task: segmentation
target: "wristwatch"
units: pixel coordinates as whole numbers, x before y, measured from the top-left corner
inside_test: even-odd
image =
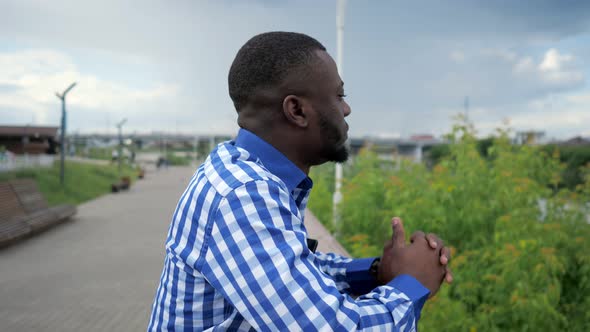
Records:
[[[380,259],[379,257],[375,259],[371,265],[369,271],[370,275],[372,275],[377,281],[379,269],[380,263]]]

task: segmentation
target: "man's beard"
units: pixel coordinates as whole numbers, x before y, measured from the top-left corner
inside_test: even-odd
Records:
[[[320,112],[319,121],[320,121],[321,137],[324,138],[324,145],[322,149],[322,157],[326,159],[333,162],[342,163],[347,161],[349,156],[349,152],[346,143],[340,146],[336,146],[335,143],[342,141],[342,135],[336,126],[332,123],[326,120],[326,119]]]

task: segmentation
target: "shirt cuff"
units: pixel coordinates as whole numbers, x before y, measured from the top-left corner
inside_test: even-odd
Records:
[[[349,292],[356,295],[362,295],[367,293],[379,286],[375,277],[370,274],[370,267],[374,260],[379,257],[368,258],[354,259],[350,262],[346,263],[346,281],[349,286]]]
[[[409,275],[403,274],[399,275],[386,285],[393,287],[398,290],[402,292],[412,301],[414,308],[414,314],[416,323],[420,317],[421,311],[430,293],[430,291],[426,288],[418,281],[413,277]]]

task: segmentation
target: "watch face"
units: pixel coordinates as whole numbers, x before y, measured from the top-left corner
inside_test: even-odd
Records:
[[[377,278],[379,269],[380,262],[380,258],[376,258],[371,265],[369,272],[373,277]]]

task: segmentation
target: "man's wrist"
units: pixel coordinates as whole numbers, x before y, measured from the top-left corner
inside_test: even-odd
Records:
[[[375,280],[379,282],[378,277],[379,275],[380,259],[381,261],[380,257],[377,257],[372,263],[369,270],[369,274],[375,278]]]

